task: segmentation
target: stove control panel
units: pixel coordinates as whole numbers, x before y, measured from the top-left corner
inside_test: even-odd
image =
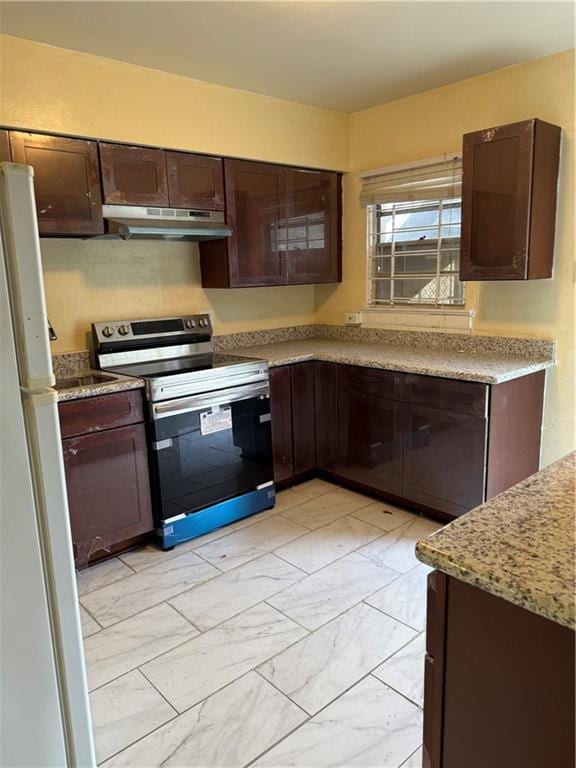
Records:
[[[197,314],[199,315],[135,320],[108,321],[92,325],[97,345],[105,345],[113,342],[124,343],[146,341],[153,342],[156,338],[160,344],[169,337],[176,339],[181,336],[193,336],[209,339],[213,333],[209,314]]]

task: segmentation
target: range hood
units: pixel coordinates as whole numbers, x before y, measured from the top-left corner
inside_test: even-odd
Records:
[[[99,239],[115,239],[180,240],[199,241],[226,238],[232,234],[232,230],[226,226],[223,212],[202,210],[116,205],[103,205],[103,218],[108,222],[108,234],[99,236]]]

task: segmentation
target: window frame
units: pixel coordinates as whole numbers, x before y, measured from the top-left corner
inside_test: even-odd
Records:
[[[451,206],[456,200],[461,201],[461,195],[448,198],[428,199],[367,204],[366,281],[366,307],[373,311],[380,309],[387,310],[394,308],[418,308],[422,309],[461,310],[466,306],[466,284],[458,278],[459,261],[456,269],[449,272],[443,271],[441,267],[442,249],[442,227],[454,226],[454,222],[442,220],[442,211],[448,202]],[[409,231],[409,228],[391,228],[390,275],[382,278],[390,282],[390,299],[376,299],[374,289],[378,278],[374,276],[373,267],[375,259],[389,257],[377,252],[380,221],[383,217],[392,215],[392,221],[397,214],[396,206],[406,209],[406,207],[430,206],[433,202],[439,214],[437,224],[414,227],[415,231],[424,230],[428,228],[437,230],[439,236],[435,239],[435,272],[405,273],[398,277],[395,276],[395,260],[403,255],[395,253],[395,246],[394,234],[399,231]],[[394,280],[417,279],[429,277],[436,282],[436,294],[434,299],[414,300],[407,298],[397,298],[394,294]],[[455,278],[455,285],[461,284],[461,296],[453,289],[444,300],[439,295],[441,284],[440,280],[443,275]],[[390,206],[391,210],[385,212],[383,209]]]

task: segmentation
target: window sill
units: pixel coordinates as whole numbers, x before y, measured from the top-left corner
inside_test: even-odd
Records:
[[[475,310],[462,307],[407,307],[392,306],[388,307],[369,307],[359,310],[361,325],[366,327],[404,329],[410,330],[414,329],[441,332],[461,333],[466,334],[472,332],[472,327]]]

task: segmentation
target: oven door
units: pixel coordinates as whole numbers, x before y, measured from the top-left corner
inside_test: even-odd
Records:
[[[250,385],[151,404],[151,458],[155,514],[160,521],[166,521],[176,516],[191,513],[273,482],[269,388],[268,381]]]

